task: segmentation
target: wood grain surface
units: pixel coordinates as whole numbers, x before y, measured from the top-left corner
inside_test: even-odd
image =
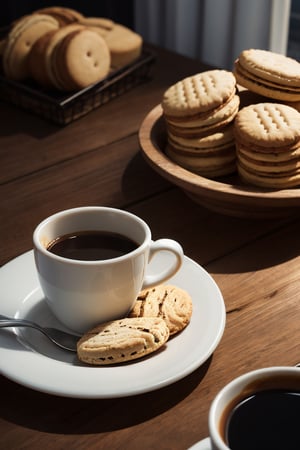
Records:
[[[156,49],[157,60],[150,80],[66,127],[58,127],[10,105],[0,102],[0,146],[1,162],[0,179],[1,241],[0,264],[4,264],[32,248],[32,231],[39,221],[56,211],[81,205],[105,205],[123,208],[138,214],[150,224],[154,239],[162,237],[174,238],[182,244],[185,254],[203,266],[216,281],[224,297],[227,319],[225,331],[220,343],[211,357],[200,367],[187,377],[162,389],[133,397],[98,400],[64,398],[29,389],[1,376],[0,429],[0,447],[6,450],[66,449],[79,450],[119,449],[125,450],[146,449],[185,450],[208,435],[207,418],[210,404],[219,389],[236,376],[250,370],[271,365],[293,365],[300,361],[300,259],[299,218],[255,219],[232,217],[214,212],[193,201],[180,189],[155,171],[144,158],[139,148],[138,133],[141,124],[148,112],[158,104],[165,89],[175,81],[208,68],[203,64],[164,50]]]

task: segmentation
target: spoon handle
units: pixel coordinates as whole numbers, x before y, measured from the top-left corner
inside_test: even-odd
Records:
[[[27,320],[23,319],[18,319],[7,317],[3,315],[0,315],[0,328],[5,327],[21,326],[39,328],[39,326]]]

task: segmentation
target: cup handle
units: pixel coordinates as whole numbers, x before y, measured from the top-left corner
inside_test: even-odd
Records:
[[[149,275],[145,275],[143,284],[142,289],[148,288],[159,284],[165,281],[173,276],[180,268],[183,262],[184,254],[181,245],[177,242],[171,239],[160,239],[151,243],[148,262],[150,262],[154,255],[161,251],[166,251],[170,252],[174,254],[176,258],[172,264],[167,268],[158,274]]]

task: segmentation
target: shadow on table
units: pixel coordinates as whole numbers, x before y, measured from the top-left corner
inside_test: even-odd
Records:
[[[258,270],[273,266],[292,259],[300,253],[299,226],[300,213],[294,216],[274,219],[258,219],[242,218],[220,214],[212,211],[194,202],[180,189],[168,182],[159,175],[143,160],[141,154],[137,152],[128,165],[122,179],[122,190],[125,197],[132,198],[134,189],[145,195],[145,200],[128,206],[130,211],[143,218],[150,226],[154,239],[168,237],[177,240],[183,247],[185,254],[209,270],[212,266],[215,273],[237,273]],[[147,197],[148,189],[151,195]],[[146,187],[150,185],[151,189]]]
[[[299,256],[300,252],[300,242],[298,238],[299,230],[299,219],[289,223],[278,225],[278,227],[268,231],[250,241],[249,243],[245,243],[228,254],[205,265],[205,267],[209,272],[226,274],[241,273],[257,271],[272,267],[278,266]]]
[[[211,356],[202,366],[180,381],[156,391],[131,397],[99,400],[91,400],[67,398],[52,396],[25,388],[8,380],[4,379],[5,388],[2,393],[1,398],[0,414],[3,419],[21,426],[47,433],[64,434],[82,434],[108,432],[129,427],[144,422],[165,412],[173,407],[194,391],[205,376],[211,363]]]

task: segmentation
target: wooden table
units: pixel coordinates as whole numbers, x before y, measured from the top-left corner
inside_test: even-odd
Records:
[[[2,265],[32,248],[32,232],[37,223],[50,214],[63,209],[84,205],[105,205],[123,208],[138,214],[149,223],[155,239],[162,237],[174,238],[182,244],[185,254],[204,267],[212,276],[220,288],[224,298],[227,314],[226,328],[222,340],[208,361],[184,379],[159,390],[135,396],[115,399],[78,399],[55,396],[28,389],[1,376],[0,429],[0,447],[5,450],[44,449],[58,450],[65,449],[186,449],[208,435],[207,417],[210,403],[220,388],[234,377],[249,370],[271,365],[293,365],[300,361],[300,259],[299,218],[259,221],[223,216],[212,212],[194,203],[181,191],[164,180],[150,168],[141,155],[137,135],[140,124],[149,110],[159,103],[166,88],[174,82],[188,75],[208,69],[204,64],[159,49],[152,79],[66,127],[56,126],[7,104],[0,103],[0,150],[1,154],[0,187],[1,220],[0,225],[1,246],[0,261]]]

